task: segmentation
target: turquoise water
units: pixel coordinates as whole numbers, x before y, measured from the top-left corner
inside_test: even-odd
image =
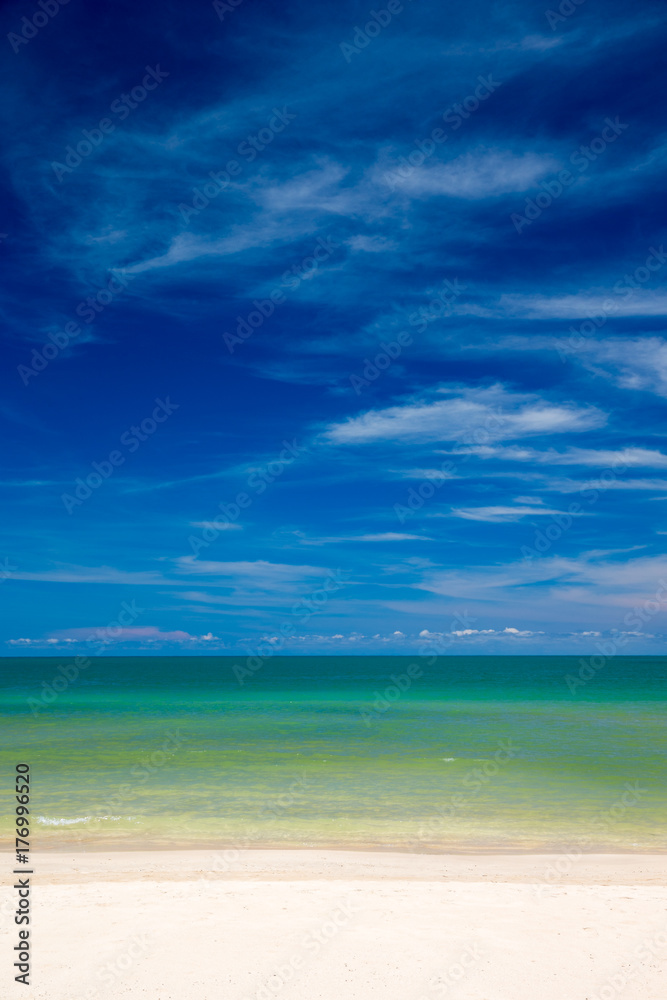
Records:
[[[667,823],[665,705],[667,701],[667,658],[613,657],[573,693],[564,679],[581,669],[576,657],[442,657],[432,664],[419,657],[273,657],[238,682],[232,669],[247,662],[239,657],[97,657],[75,678],[53,682],[70,660],[23,658],[0,660],[2,813],[7,818],[15,763],[25,760],[33,772],[31,815],[33,847],[249,846],[347,846],[426,851],[500,849],[665,850]],[[5,818],[0,833],[6,845],[11,827]]]

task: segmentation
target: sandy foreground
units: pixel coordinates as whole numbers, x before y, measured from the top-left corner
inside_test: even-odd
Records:
[[[438,1000],[613,1000],[665,1000],[667,992],[667,855],[435,855],[323,850],[252,850],[248,851],[130,851],[33,854],[31,861],[31,984],[29,989],[13,980],[18,927],[13,923],[18,891],[4,882],[0,899],[2,959],[0,996],[45,1000],[123,1000],[271,1000]],[[16,861],[3,854],[3,872],[12,873]]]

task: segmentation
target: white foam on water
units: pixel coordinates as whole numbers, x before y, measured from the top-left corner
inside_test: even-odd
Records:
[[[73,818],[54,818],[38,816],[37,821],[41,824],[47,826],[67,826],[82,823],[86,823],[92,820],[121,820],[121,816],[110,816],[98,816],[100,817],[89,816]]]

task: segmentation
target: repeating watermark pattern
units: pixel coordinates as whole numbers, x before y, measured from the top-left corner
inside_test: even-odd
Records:
[[[541,882],[532,886],[536,893],[541,896],[551,886],[558,883],[563,877],[570,874],[574,867],[591,847],[594,851],[598,844],[594,841],[592,833],[578,838],[575,844],[571,845],[554,860],[549,862],[544,871]],[[625,791],[609,808],[595,815],[589,822],[591,830],[601,835],[609,831],[648,793],[648,789],[641,787],[639,781],[633,783],[627,782],[624,786]]]
[[[550,9],[545,12],[545,16],[551,29],[555,31],[558,24],[567,21],[585,1],[586,0],[562,0],[557,10]]]
[[[367,388],[385,371],[399,358],[404,347],[412,345],[413,341],[412,335],[406,331],[401,331],[394,340],[387,343],[381,341],[380,352],[372,359],[364,358],[364,367],[361,375],[353,373],[348,376],[349,381],[357,396],[361,395],[362,389]]]
[[[498,775],[502,766],[515,758],[521,749],[514,745],[511,739],[500,740],[492,759],[484,762],[483,766],[469,770],[461,780],[460,784],[467,794],[459,793],[454,793],[419,830],[417,836],[419,842],[432,839],[458,813],[466,808],[474,798],[494,777]]]
[[[214,875],[224,875],[231,871],[240,859],[240,851],[253,848],[265,835],[265,830],[249,826],[242,837],[236,838],[234,846],[214,852],[207,860],[207,871],[196,878],[194,884],[202,887],[210,884]],[[191,895],[192,881],[180,890],[177,886],[174,890],[174,898]],[[187,825],[183,828],[186,833],[191,833],[191,828]]]
[[[235,346],[242,344],[254,334],[275,311],[276,306],[286,302],[286,295],[283,289],[295,290],[305,280],[311,279],[321,264],[327,261],[341,245],[329,237],[319,237],[312,252],[288,270],[283,273],[279,284],[273,288],[266,299],[253,301],[254,310],[248,313],[246,317],[237,316],[237,325],[235,334],[224,331],[222,338],[230,354],[234,353]]]
[[[22,46],[26,44],[36,36],[41,28],[45,27],[59,12],[61,7],[67,5],[71,0],[37,0],[39,9],[34,11],[30,19],[26,16],[22,17],[20,33],[12,32],[7,34],[8,42],[17,55]]]
[[[92,463],[92,472],[87,475],[85,479],[78,477],[75,481],[74,495],[67,493],[60,494],[66,511],[71,515],[75,509],[83,504],[92,494],[98,488],[113,475],[117,468],[124,464],[126,457],[120,450],[114,449],[109,453],[107,458],[101,461]],[[133,425],[120,436],[120,444],[131,454],[153,435],[160,424],[164,423],[181,405],[172,403],[167,396],[165,402],[157,397],[154,402],[156,403],[151,415],[145,418],[137,425]]]
[[[73,661],[64,665],[59,664],[50,683],[43,681],[41,694],[38,698],[29,697],[26,703],[36,717],[40,711],[55,703],[59,696],[77,681],[82,671],[88,668],[91,664],[90,656],[82,655],[74,657]],[[86,640],[91,656],[100,655],[107,646],[122,633],[123,629],[129,627],[145,609],[136,607],[135,600],[130,603],[123,601],[117,618],[104,628],[92,630]]]
[[[399,523],[403,524],[425,505],[448,480],[456,477],[461,464],[469,462],[472,452],[457,456],[457,461],[445,460],[439,468],[430,472],[417,487],[410,487],[402,503],[394,503],[393,509]],[[460,436],[456,441],[455,445],[469,447],[487,444],[491,441],[491,433],[500,430],[506,421],[500,407],[489,413],[482,424]]]
[[[502,81],[493,80],[493,74],[485,77],[481,75],[477,78],[478,83],[473,92],[469,94],[459,103],[455,103],[442,114],[442,119],[451,127],[452,131],[457,131],[466,120],[502,85]]]
[[[83,138],[77,142],[76,147],[69,145],[65,148],[64,162],[52,161],[51,166],[60,184],[64,177],[72,173],[93,151],[101,146],[107,136],[115,131],[116,125],[109,117],[103,117],[98,123],[97,127],[81,130]],[[155,68],[146,65],[146,74],[139,85],[135,85],[129,93],[124,93],[110,104],[110,111],[123,122],[146,98],[150,92],[156,89],[162,81],[169,76],[169,72],[161,70],[158,63]]]
[[[559,541],[572,526],[576,518],[585,514],[583,507],[578,501],[573,501],[568,506],[567,512],[561,512],[550,515],[551,523],[543,530],[536,528],[531,546],[522,545],[520,550],[524,560],[529,561],[545,555],[552,547],[555,542]],[[579,495],[590,506],[594,505],[617,481],[619,473],[627,471],[628,467],[625,463],[616,459],[610,466],[602,471],[597,479],[586,482],[579,490]]]
[[[427,503],[444,484],[455,475],[456,465],[453,461],[445,460],[438,469],[434,470],[416,487],[410,487],[404,499],[404,503],[397,503],[393,505],[393,509],[400,524],[403,524]]]
[[[417,310],[409,315],[408,320],[410,326],[415,327],[417,334],[422,334],[430,324],[439,319],[450,317],[453,313],[453,305],[456,300],[468,287],[460,283],[457,277],[452,280],[444,279],[440,288],[435,296],[426,306],[422,306]]]
[[[580,668],[576,675],[569,673],[564,675],[564,680],[571,694],[575,695],[579,688],[585,687],[627,643],[633,632],[619,632],[603,642],[596,642],[596,647],[601,654],[580,659]],[[622,624],[631,629],[639,629],[649,621],[667,605],[667,581],[660,579],[653,599],[648,599],[641,605],[636,606],[624,616]]]
[[[308,956],[316,956],[361,910],[354,897],[351,896],[336,906],[318,926],[308,931],[302,940],[298,951],[294,953],[283,963],[275,967],[259,988],[253,990],[252,994],[245,994],[242,1000],[273,1000],[283,989],[308,963]]]
[[[381,691],[373,691],[374,699],[371,707],[359,710],[362,721],[369,728],[391,708],[403,694],[410,690],[414,682],[424,677],[424,671],[418,662],[411,662],[404,673],[390,675],[390,683]],[[424,638],[418,648],[419,656],[425,666],[431,667],[436,661],[437,657],[447,651],[454,640],[454,636],[462,634],[460,630],[456,632],[456,626],[461,625],[467,630],[477,619],[457,611],[450,625],[450,633],[439,635],[420,633]]]
[[[60,330],[49,332],[48,337],[50,343],[46,343],[41,350],[32,349],[32,361],[30,365],[17,365],[17,371],[24,385],[28,385],[30,378],[42,373],[51,361],[67,348],[72,340],[81,334],[82,328],[78,322],[70,321]],[[98,315],[116,298],[126,290],[128,283],[135,276],[113,268],[110,272],[111,277],[105,286],[78,304],[74,312],[87,324],[94,322]]]
[[[418,663],[412,662],[406,669],[405,673],[390,675],[390,683],[381,692],[373,691],[375,697],[371,711],[360,709],[361,718],[365,725],[370,728],[373,722],[380,718],[384,713],[390,709],[397,699],[411,688],[414,681],[423,677],[424,671]]]
[[[418,1000],[430,1000],[435,996],[445,996],[465,978],[474,964],[485,957],[478,943],[474,942],[466,947],[460,955],[457,961],[448,966],[448,968],[431,979],[428,985],[428,992],[422,993]]]
[[[353,373],[348,376],[351,385],[357,396],[361,395],[362,390],[368,387],[401,356],[404,347],[413,345],[413,337],[408,331],[402,331],[388,344],[381,342],[380,352],[372,358],[364,358],[364,367],[361,375]],[[454,300],[467,289],[456,278],[452,281],[445,279],[435,298],[431,300],[427,306],[422,306],[408,317],[409,324],[417,328],[417,332],[421,334],[432,321],[452,315]]]
[[[235,159],[230,159],[223,170],[209,172],[210,182],[206,182],[201,188],[195,186],[191,204],[180,203],[178,207],[184,222],[188,223],[191,217],[199,215],[215,198],[232,184],[233,180],[242,174],[244,165]],[[296,113],[288,112],[287,107],[280,109],[274,106],[272,115],[267,124],[256,133],[247,135],[239,144],[236,151],[248,164],[253,162],[259,153],[271,144],[276,135],[282,132],[288,124],[297,117]]]
[[[264,821],[262,826],[247,825],[242,836],[236,836],[234,846],[213,853],[211,860],[207,864],[208,871],[197,878],[197,884],[210,884],[212,874],[227,874],[239,862],[241,850],[246,850],[266,842],[266,827]],[[298,777],[292,781],[285,792],[267,799],[258,809],[258,817],[263,821],[267,819],[277,819],[300,801],[302,794],[301,790],[311,786],[304,773]],[[198,828],[194,830],[190,823],[185,823],[179,828],[187,835],[201,832]],[[182,893],[189,894],[191,889],[185,888]]]
[[[530,561],[536,557],[545,555],[551,548],[554,543],[559,540],[567,532],[574,522],[575,518],[585,513],[581,505],[574,500],[568,506],[567,512],[560,512],[550,515],[551,523],[546,526],[544,530],[536,528],[534,535],[532,547],[525,545],[521,546],[521,553],[524,560]],[[587,501],[592,504],[597,500],[600,493],[585,486],[580,491],[581,495],[590,494]]]
[[[629,965],[625,964],[622,970],[608,978],[598,992],[591,995],[590,1000],[610,1000],[622,994],[630,983],[645,974],[645,968],[643,963],[654,959],[664,951],[667,946],[667,928],[655,933],[635,947],[633,951],[633,957],[638,959]]]
[[[315,614],[320,613],[331,597],[345,586],[352,574],[337,567],[336,571],[330,571],[323,584],[315,590],[306,598],[302,598],[294,604],[291,610],[291,619],[296,619],[296,623],[288,618],[278,627],[276,635],[262,639],[256,648],[245,660],[245,665],[234,664],[232,670],[240,686],[244,685],[247,678],[251,678],[264,666],[265,662],[281,650],[287,641],[294,636],[297,630],[297,624],[305,624]]]
[[[555,178],[540,182],[539,186],[544,189],[533,198],[526,198],[523,214],[512,212],[509,217],[519,235],[526,226],[532,225],[576,180],[575,174],[566,169],[562,169]],[[569,161],[581,174],[587,170],[591,163],[598,159],[619,136],[629,127],[629,123],[623,123],[617,115],[614,120],[608,117],[604,121],[605,125],[600,134],[592,139],[587,147],[582,145],[570,155]]]
[[[420,631],[419,636],[422,640],[418,647],[419,656],[423,657],[427,666],[432,666],[439,655],[445,653],[456,637],[473,632],[471,627],[478,619],[471,616],[464,610],[463,612],[457,611],[450,624],[448,633],[433,633],[427,630]],[[457,629],[457,625],[463,627]]]
[[[218,17],[221,22],[224,21],[225,17],[228,13],[233,13],[245,0],[213,0],[212,6]]]
[[[130,770],[131,783],[125,783],[118,786],[117,791],[97,807],[92,815],[85,818],[85,826],[87,830],[107,819],[113,811],[118,809],[124,804],[134,800],[137,794],[137,789],[141,788],[163,768],[183,746],[189,739],[179,730],[175,733],[168,730],[162,743],[148,755],[141,758]]]
[[[81,1000],[95,1000],[107,993],[107,988],[118,984],[121,979],[127,976],[128,970],[149,951],[149,943],[155,937],[151,931],[144,931],[128,939],[111,959],[107,959],[97,970],[95,978],[101,981],[101,985],[90,987],[83,996]]]
[[[368,47],[371,41],[375,38],[390,24],[394,17],[401,13],[405,8],[401,0],[389,0],[386,6],[378,11],[374,10],[369,11],[369,21],[365,23],[363,27],[355,26],[352,42],[342,42],[339,46],[343,57],[348,65],[351,61],[353,56],[359,54]]]
[[[10,578],[12,574],[17,571],[18,567],[10,564],[9,560],[6,556],[1,564],[0,562],[0,583],[4,582],[5,580]]]
[[[239,491],[232,501],[218,503],[219,513],[210,521],[206,522],[200,536],[190,535],[188,539],[192,553],[196,557],[202,549],[207,548],[218,539],[221,533],[238,520],[242,510],[247,510],[252,504],[254,498],[247,491]],[[297,444],[297,439],[290,441],[284,440],[282,450],[276,458],[260,468],[252,471],[247,479],[246,486],[257,496],[262,495],[270,485],[274,483],[295,460],[310,451],[307,446]]]
[[[80,844],[92,835],[97,836],[101,824],[107,821],[115,822],[125,818],[117,812],[125,804],[135,801],[139,790],[162,769],[190,738],[183,735],[181,731],[174,732],[170,730],[165,733],[161,744],[149,754],[145,754],[130,770],[128,779],[131,783],[122,784],[102,803],[92,810],[90,814],[68,819],[45,816],[37,816],[37,820],[41,828],[58,827],[58,843],[67,842],[72,846]],[[124,817],[130,819],[134,817]]]
[[[562,361],[567,361],[569,355],[576,354],[589,338],[599,331],[606,323],[609,317],[615,314],[619,308],[619,301],[609,298],[602,301],[601,314],[587,313],[586,317],[577,328],[573,325],[569,327],[570,336],[567,341],[561,341],[555,346]],[[613,285],[613,293],[626,301],[633,297],[635,291],[651,279],[652,275],[661,269],[667,260],[663,245],[658,248],[650,247],[645,263],[636,267],[632,273],[627,273]]]
[[[293,780],[286,791],[277,796],[266,801],[260,810],[258,817],[262,820],[277,819],[304,798],[305,790],[314,787],[308,779],[306,773],[302,772],[298,777]]]
[[[361,907],[357,906],[355,898],[349,897],[346,901],[337,905],[327,918],[316,929],[309,931],[303,940],[302,947],[306,950],[317,954],[331,939],[337,935],[342,927],[346,926],[355,914],[361,912]]]
[[[398,157],[398,166],[384,173],[383,180],[393,191],[403,183],[434,154],[438,147],[448,141],[449,135],[440,127],[435,127],[427,138],[414,141],[415,149],[407,156]],[[502,81],[495,81],[492,75],[485,77],[479,75],[477,87],[460,102],[452,105],[441,114],[442,119],[452,131],[457,131],[468,118],[502,85]]]

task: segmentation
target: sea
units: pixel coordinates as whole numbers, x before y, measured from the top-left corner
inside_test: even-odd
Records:
[[[667,849],[667,658],[652,656],[414,656],[270,656],[264,657],[92,657],[88,661],[54,657],[0,658],[1,841],[13,849],[14,775],[17,764],[28,764],[31,774],[30,829],[32,850],[81,850],[188,848],[335,848],[416,852],[657,852]]]

